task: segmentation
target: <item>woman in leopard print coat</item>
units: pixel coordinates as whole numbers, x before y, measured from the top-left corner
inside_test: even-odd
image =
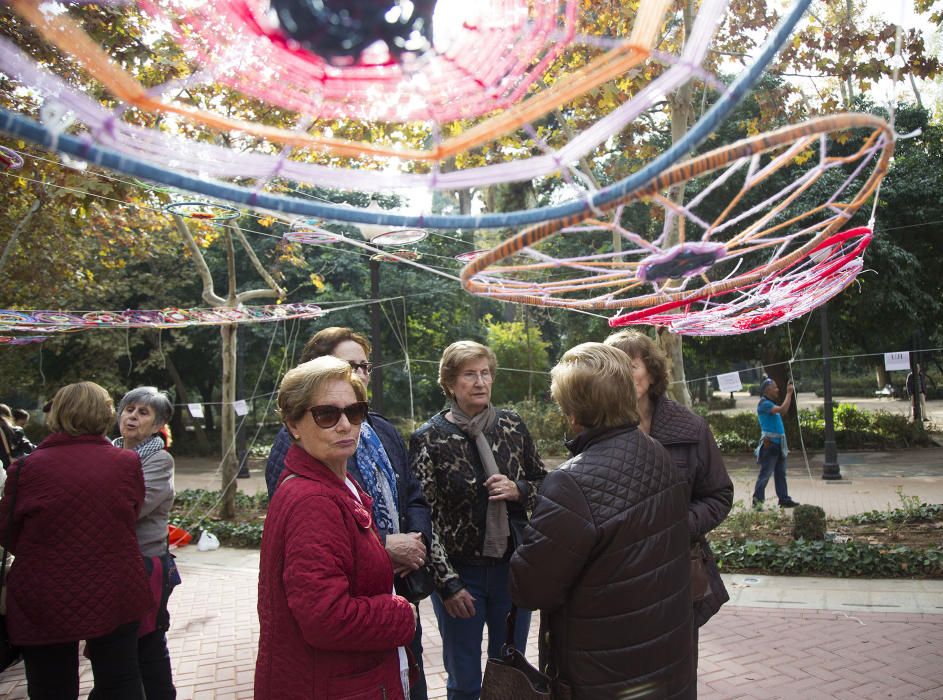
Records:
[[[412,435],[410,442],[410,467],[420,480],[432,511],[433,532],[431,558],[437,589],[432,598],[442,640],[444,661],[448,676],[448,700],[478,700],[481,683],[481,647],[485,623],[489,629],[489,656],[497,657],[505,640],[505,620],[511,604],[508,588],[508,562],[536,499],[537,489],[546,472],[524,421],[514,411],[493,408],[490,400],[497,359],[488,347],[469,341],[460,341],[447,347],[440,362],[439,382],[450,401],[450,408],[435,415]],[[514,646],[525,649],[530,613],[518,612]]]

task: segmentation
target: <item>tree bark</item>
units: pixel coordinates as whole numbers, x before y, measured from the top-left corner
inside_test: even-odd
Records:
[[[687,407],[692,407],[691,395],[685,380],[681,336],[669,333],[666,328],[659,328],[656,341],[668,357],[671,382],[668,392],[674,400]],[[668,98],[671,117],[672,142],[675,143],[682,139],[687,132],[693,117],[693,81],[685,84]],[[685,37],[689,36],[693,25],[695,13],[692,0],[688,0],[683,7],[683,18]],[[682,240],[681,217],[677,217],[668,235],[667,248],[679,244]],[[679,204],[683,203],[685,195],[685,186],[683,183],[669,189],[669,199]]]

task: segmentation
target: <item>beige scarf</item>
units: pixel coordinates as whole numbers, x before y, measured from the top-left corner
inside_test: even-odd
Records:
[[[454,400],[451,404],[451,413],[454,423],[474,441],[485,472],[488,477],[500,474],[492,448],[483,433],[492,429],[497,419],[497,413],[491,404],[484,410],[472,417],[467,415],[458,406]],[[487,510],[485,538],[482,553],[485,557],[503,558],[507,549],[510,534],[506,501],[489,501]]]

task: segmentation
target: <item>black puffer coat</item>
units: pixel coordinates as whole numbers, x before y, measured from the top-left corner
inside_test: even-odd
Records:
[[[601,700],[630,697],[661,698],[694,698],[691,608],[689,583],[688,486],[662,446],[633,426],[586,431],[568,445],[575,456],[545,478],[524,541],[511,559],[511,595],[517,606],[541,610],[541,660],[549,660],[561,678],[571,685],[575,700]]]
[[[687,479],[689,499],[688,522],[691,544],[700,543],[709,576],[710,591],[704,598],[694,604],[694,624],[699,627],[709,620],[729,598],[705,536],[725,519],[732,507],[734,487],[725,467],[722,456],[706,420],[666,397],[661,397],[656,402],[651,424],[651,435],[668,449],[675,464]]]

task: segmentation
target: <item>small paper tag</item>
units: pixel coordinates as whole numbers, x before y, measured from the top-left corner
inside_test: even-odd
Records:
[[[885,369],[889,371],[894,370],[910,370],[910,363],[909,352],[894,352],[892,353],[885,353],[884,357],[885,365]]]
[[[245,416],[248,412],[248,407],[246,401],[241,399],[233,402],[233,408],[237,416]]]
[[[196,403],[188,403],[188,409],[190,413],[193,418],[204,418],[204,413],[202,404]]]
[[[743,387],[739,373],[739,372],[728,373],[717,375],[718,385],[721,392],[729,392],[740,391]]]

